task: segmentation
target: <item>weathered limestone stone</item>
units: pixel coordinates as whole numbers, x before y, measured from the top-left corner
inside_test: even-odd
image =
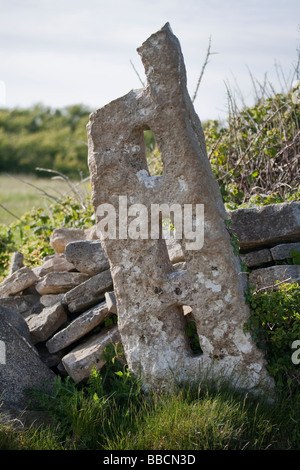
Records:
[[[40,301],[40,296],[36,294],[37,295],[17,295],[8,297],[0,298],[0,306],[2,306],[15,311],[23,315],[23,316],[27,316],[33,313],[39,313],[42,308]]]
[[[66,323],[67,319],[67,315],[62,304],[58,303],[52,306],[44,308],[42,312],[39,314],[32,315],[26,319],[30,332],[30,336],[32,344],[36,344],[40,342],[45,341],[51,336],[62,326]]]
[[[250,248],[272,246],[280,243],[291,242],[300,240],[300,202],[292,202],[269,205],[255,208],[239,209],[230,212],[231,221],[230,228],[237,236],[239,240],[240,249],[245,250]]]
[[[79,316],[75,319],[65,328],[56,333],[54,336],[47,341],[46,346],[50,353],[54,353],[60,350],[65,348],[71,344],[78,340],[88,333],[98,325],[102,323],[109,314],[110,313],[105,303],[104,302],[94,307],[93,307]]]
[[[257,269],[251,272],[249,276],[249,282],[252,287],[258,289],[275,286],[277,282],[281,282],[285,281],[290,282],[300,282],[300,265],[277,265],[266,268]]]
[[[86,341],[75,348],[62,359],[62,363],[68,373],[75,382],[79,382],[88,378],[91,372],[91,371],[95,366],[98,371],[105,365],[106,361],[101,357],[105,349],[111,342],[114,343],[120,341],[119,333],[117,326],[105,330]]]
[[[32,269],[35,274],[40,277],[42,277],[46,275],[51,272],[64,272],[75,271],[75,268],[73,264],[66,260],[64,254],[55,254],[55,255],[47,257],[47,259],[44,259],[42,265],[40,266],[35,267]]]
[[[3,316],[4,319],[17,329],[17,330],[21,336],[23,336],[28,342],[30,339],[30,332],[27,324],[25,320],[22,315],[14,310],[0,306],[0,316]]]
[[[58,294],[46,294],[41,296],[40,298],[40,302],[44,307],[48,307],[53,305],[59,302],[63,302],[64,296],[63,292]]]
[[[65,295],[64,300],[67,305],[70,312],[81,312],[90,307],[100,302],[104,297],[106,292],[112,288],[112,279],[111,274],[109,269],[89,278],[87,281],[86,281],[69,291]]]
[[[244,283],[239,258],[235,256],[225,221],[227,217],[218,185],[213,176],[207,155],[204,135],[187,90],[185,66],[179,43],[167,23],[161,30],[151,36],[138,50],[144,65],[148,83],[146,88],[132,91],[91,114],[87,128],[89,151],[88,160],[91,177],[92,195],[101,242],[109,259],[118,308],[118,326],[129,367],[134,374],[141,375],[145,387],[172,387],[175,380],[194,380],[202,369],[237,377],[246,387],[253,388],[263,384],[273,384],[266,370],[262,352],[257,348],[248,334],[244,334],[243,327],[249,316],[249,310],[244,297]],[[191,247],[192,235],[184,232],[182,238],[182,248],[187,270],[175,271],[169,258],[165,240],[148,237],[129,236],[129,229],[124,236],[125,227],[123,223],[124,197],[129,208],[145,210],[149,217],[154,204],[178,204],[181,211],[186,203],[199,208],[200,215],[193,226],[195,231],[203,226],[200,209],[204,207],[204,244]],[[152,130],[162,154],[164,170],[162,176],[149,176],[145,152],[143,132],[148,129]],[[203,352],[202,356],[193,356],[184,331],[185,321],[182,311],[183,305],[192,307]],[[116,219],[116,237],[107,237],[103,219],[106,207],[114,208]],[[146,228],[151,224],[148,216]],[[140,225],[145,221],[139,218]]]
[[[40,295],[64,293],[72,289],[82,283],[86,281],[89,277],[87,274],[74,272],[50,272],[41,279],[36,285],[36,290]]]
[[[23,263],[24,257],[22,253],[18,251],[14,252],[11,259],[9,275],[13,274],[16,271],[22,267],[23,267]]]
[[[107,307],[109,312],[113,314],[117,314],[117,306],[115,294],[112,290],[112,292],[105,292],[105,299]]]
[[[272,256],[272,258],[276,261],[287,259],[292,257],[291,252],[294,250],[299,253],[300,253],[300,243],[290,243],[286,244],[281,244],[274,247],[270,249]]]
[[[84,240],[93,240],[97,239],[96,228],[94,226],[88,229],[63,228],[58,228],[53,231],[50,237],[50,243],[52,247],[56,253],[64,253],[67,244],[73,241]]]
[[[100,240],[94,240],[92,241],[86,240],[80,241],[71,242],[67,245],[65,250],[66,258],[70,263],[72,263],[79,272],[86,273],[92,276],[97,274],[105,270],[109,269],[109,262],[106,254],[101,245]]]
[[[19,269],[5,279],[0,285],[0,297],[7,297],[11,295],[15,295],[33,285],[37,282],[39,278],[35,275],[31,268],[25,266]]]
[[[2,347],[2,352],[0,364],[0,390],[1,402],[4,409],[11,409],[17,412],[22,411],[28,406],[29,397],[24,391],[29,388],[40,389],[46,387],[50,392],[51,388],[51,381],[55,378],[55,374],[42,362],[36,350],[3,315],[0,315],[0,340]]]
[[[169,257],[172,263],[175,264],[180,262],[184,262],[185,260],[181,245],[180,245],[179,241],[173,238],[168,238],[170,239],[166,239],[166,245],[168,252]]]
[[[241,255],[241,260],[245,263],[247,267],[251,268],[264,265],[272,262],[273,260],[270,249],[263,249],[261,250],[255,251],[247,253],[243,255]]]

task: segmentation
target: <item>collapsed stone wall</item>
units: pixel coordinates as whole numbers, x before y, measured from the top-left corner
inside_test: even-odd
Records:
[[[11,346],[7,352],[7,364],[0,364],[0,394],[7,405],[13,401],[26,400],[21,388],[37,385],[41,382],[52,380],[55,375],[69,376],[78,383],[87,379],[93,367],[101,369],[105,363],[101,357],[110,342],[121,342],[117,324],[105,325],[105,320],[111,316],[119,314],[107,257],[94,228],[86,230],[59,228],[54,231],[51,237],[51,245],[55,251],[54,255],[46,257],[41,265],[35,268],[23,267],[23,255],[19,251],[11,257],[11,273],[0,285],[0,339]],[[232,232],[240,237],[239,243],[240,257],[248,269],[238,274],[249,279],[250,286],[255,289],[274,287],[277,281],[300,282],[300,265],[289,264],[293,252],[300,252],[300,203],[294,202],[249,209],[239,209],[228,214]],[[185,257],[180,243],[172,238],[166,241],[170,259],[175,268],[185,269]],[[194,316],[191,308],[185,312],[186,321],[192,321]],[[20,387],[20,394],[15,392]],[[14,358],[10,362],[10,354]]]

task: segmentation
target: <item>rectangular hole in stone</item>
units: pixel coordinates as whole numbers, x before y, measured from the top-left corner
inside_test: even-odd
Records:
[[[190,349],[194,356],[195,355],[201,355],[203,352],[200,345],[199,336],[197,330],[196,322],[195,322],[191,307],[186,305],[185,304],[182,308],[183,314],[185,318],[185,333],[189,342]]]
[[[160,150],[156,141],[155,136],[152,130],[149,129],[144,131],[144,138],[146,158],[148,166],[148,169],[150,176],[159,175],[163,175],[163,164]]]

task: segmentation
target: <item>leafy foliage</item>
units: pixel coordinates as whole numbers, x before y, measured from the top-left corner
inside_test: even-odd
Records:
[[[279,389],[288,388],[295,390],[300,383],[300,373],[299,366],[292,361],[292,346],[294,342],[300,339],[300,288],[297,282],[293,284],[280,284],[271,291],[264,290],[252,293],[249,298],[251,312],[250,317],[245,327],[246,331],[250,331],[253,339],[259,347],[264,351],[267,362],[267,368],[275,380]]]
[[[88,174],[86,136],[86,125],[88,121],[90,111],[85,105],[73,105],[60,110],[53,110],[38,104],[32,108],[26,109],[0,110],[0,172],[25,173],[34,173],[37,166],[59,171],[76,178],[82,173],[84,177]]]

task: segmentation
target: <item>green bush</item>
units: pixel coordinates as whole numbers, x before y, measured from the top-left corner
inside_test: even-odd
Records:
[[[264,352],[267,363],[267,368],[275,380],[277,385],[280,390],[287,389],[294,392],[300,382],[300,372],[299,365],[295,364],[292,359],[294,342],[300,340],[300,286],[296,283],[290,284],[280,284],[271,291],[265,290],[254,292],[249,295],[250,310],[251,310],[250,318],[245,326],[246,331],[250,331],[253,339],[256,343]]]

